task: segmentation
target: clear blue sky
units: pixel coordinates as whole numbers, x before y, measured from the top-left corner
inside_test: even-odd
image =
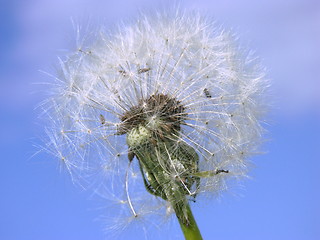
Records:
[[[231,1],[187,0],[180,3],[181,8],[200,10],[214,17],[228,29],[232,28],[239,35],[242,42],[254,49],[262,59],[273,85],[274,109],[269,117],[268,136],[270,140],[262,148],[268,153],[252,159],[255,165],[250,174],[252,179],[245,181],[242,189],[233,189],[217,200],[198,201],[193,209],[204,239],[234,240],[281,240],[313,240],[320,239],[320,66],[320,3],[316,0],[281,0],[257,1],[251,0]],[[38,150],[33,145],[41,144],[39,137],[44,136],[43,127],[37,119],[37,112],[33,110],[39,102],[44,99],[43,86],[34,85],[35,82],[46,81],[50,78],[37,70],[54,72],[53,66],[56,61],[56,56],[63,55],[64,49],[70,48],[73,38],[71,17],[80,23],[88,20],[93,24],[103,23],[111,28],[121,20],[136,16],[140,10],[150,10],[174,5],[173,1],[127,0],[108,1],[96,0],[59,0],[55,1],[43,0],[21,1],[23,0],[0,1],[0,190],[0,240],[53,240],[112,239],[103,233],[103,220],[97,220],[99,216],[103,219],[104,213],[108,212],[104,200],[91,197],[90,193],[75,187],[65,172],[60,172],[55,160],[51,155],[41,154],[31,157]],[[120,239],[143,239],[143,234],[138,227],[121,235]],[[167,232],[166,236],[171,235],[174,240],[182,237],[178,226],[174,225]],[[150,239],[161,239],[160,232],[151,229],[148,233]]]

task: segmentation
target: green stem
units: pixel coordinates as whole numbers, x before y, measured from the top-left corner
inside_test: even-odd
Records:
[[[202,240],[202,237],[196,222],[193,215],[190,207],[189,204],[186,204],[185,209],[186,210],[185,214],[187,215],[188,222],[187,224],[184,220],[183,222],[183,218],[177,216],[177,217],[186,240]]]

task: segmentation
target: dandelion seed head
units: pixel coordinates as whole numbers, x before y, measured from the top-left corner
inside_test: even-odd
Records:
[[[66,159],[73,173],[87,180],[98,191],[112,192],[119,195],[120,203],[138,215],[153,213],[147,206],[153,206],[156,202],[164,215],[173,209],[166,202],[174,192],[178,201],[185,197],[191,200],[202,194],[211,193],[218,193],[226,189],[228,179],[236,179],[247,175],[248,158],[256,153],[262,139],[263,129],[260,123],[266,106],[264,99],[267,86],[263,71],[258,62],[243,50],[239,48],[233,35],[222,30],[209,20],[198,15],[178,12],[172,16],[160,13],[155,17],[142,16],[131,26],[121,26],[117,32],[108,34],[101,30],[87,47],[72,52],[60,61],[60,70],[57,86],[52,97],[47,104],[50,117],[51,129],[48,133],[50,140],[49,146]],[[163,183],[158,183],[162,177]]]

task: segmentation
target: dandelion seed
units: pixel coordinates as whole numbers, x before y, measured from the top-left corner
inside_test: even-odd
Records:
[[[54,134],[58,134],[59,138],[51,137],[52,145],[60,155],[68,156],[68,164],[73,167],[72,174],[76,173],[90,182],[103,186],[99,191],[105,189],[122,199],[122,206],[126,206],[134,218],[154,213],[151,209],[161,209],[164,216],[169,212],[175,212],[186,238],[191,235],[201,238],[188,203],[204,193],[217,193],[226,189],[226,180],[245,176],[247,172],[247,157],[254,154],[261,141],[262,128],[260,122],[265,106],[264,97],[267,86],[260,66],[235,45],[234,36],[218,29],[208,20],[198,15],[190,15],[177,12],[174,16],[160,15],[154,18],[142,17],[134,25],[119,29],[118,33],[109,35],[101,31],[98,38],[83,50],[79,50],[69,55],[61,63],[61,73],[57,83],[56,93],[49,102],[49,107],[52,111],[51,121]],[[139,185],[144,187],[146,195],[141,196]],[[156,202],[161,204],[162,208],[150,207]],[[129,174],[130,167],[139,173]],[[103,174],[97,174],[103,169]]]
[[[144,73],[145,73],[151,70],[150,68],[141,68],[143,69],[139,69],[138,72],[139,74]]]
[[[101,124],[103,125],[107,122],[106,121],[103,115],[101,113],[99,116]]]
[[[204,93],[207,98],[211,98],[212,97],[208,89],[206,87],[203,91]]]

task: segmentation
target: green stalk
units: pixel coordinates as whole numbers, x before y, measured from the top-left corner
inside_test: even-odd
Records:
[[[146,189],[150,194],[160,197],[164,200],[170,202],[178,219],[179,223],[186,240],[203,240],[192,212],[186,196],[192,196],[195,198],[196,194],[191,194],[190,190],[194,185],[197,189],[200,184],[200,179],[201,175],[198,170],[198,166],[199,158],[195,150],[186,143],[173,141],[159,141],[155,144],[148,141],[152,136],[149,130],[145,126],[141,126],[132,130],[127,136],[127,143],[130,148],[131,154],[135,155],[139,162],[140,169]],[[212,174],[205,172],[204,175]],[[133,157],[129,158],[130,162]]]
[[[203,239],[200,232],[196,222],[193,215],[189,204],[187,203],[188,204],[184,205],[186,217],[188,220],[188,222],[184,221],[185,218],[184,217],[180,217],[176,214],[181,228],[186,240],[201,240]]]

